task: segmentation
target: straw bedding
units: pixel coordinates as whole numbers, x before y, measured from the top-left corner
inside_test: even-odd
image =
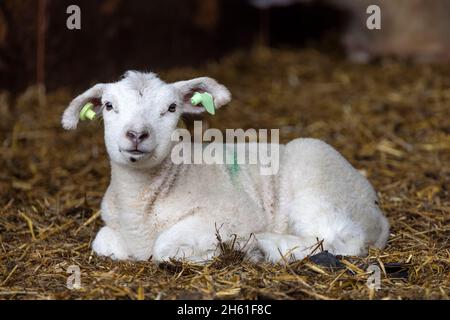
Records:
[[[34,87],[14,99],[2,91],[0,98],[0,299],[243,299],[448,299],[450,294],[450,80],[450,66],[413,65],[407,62],[384,60],[371,65],[352,65],[339,56],[322,53],[315,50],[275,50],[262,49],[251,52],[239,52],[201,69],[173,69],[160,74],[166,80],[176,80],[202,75],[214,76],[229,87],[234,97],[233,102],[213,117],[207,117],[210,126],[220,128],[280,128],[281,143],[300,136],[320,138],[334,146],[357,168],[370,179],[379,193],[381,206],[392,224],[390,240],[385,250],[371,250],[367,257],[337,257],[331,265],[316,258],[279,266],[249,263],[230,243],[218,245],[223,254],[204,266],[175,261],[158,266],[148,262],[115,262],[92,254],[90,245],[101,224],[99,205],[109,179],[109,165],[104,147],[101,123],[83,123],[77,132],[63,132],[59,122],[62,111],[75,92],[61,90],[42,96]],[[81,290],[69,290],[66,286],[69,265],[79,265],[81,272]],[[368,289],[366,282],[371,273],[366,270],[373,263],[381,269],[381,290]],[[323,253],[319,258],[331,258]]]

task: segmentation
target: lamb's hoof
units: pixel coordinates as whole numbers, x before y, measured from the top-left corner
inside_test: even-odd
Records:
[[[96,238],[93,242],[92,247],[95,253],[100,256],[105,256],[115,260],[124,260],[128,259],[128,255],[122,239],[120,237],[114,230],[108,227],[103,227],[97,234]]]
[[[186,246],[166,245],[161,247],[157,246],[154,253],[153,257],[153,261],[157,263],[171,262],[172,260],[183,261],[192,263],[197,264],[205,264],[212,259],[214,255],[214,251],[203,252],[199,252],[190,246]]]
[[[327,251],[324,251],[309,257],[309,260],[318,265],[334,269],[341,269],[345,267],[336,256],[332,254]]]

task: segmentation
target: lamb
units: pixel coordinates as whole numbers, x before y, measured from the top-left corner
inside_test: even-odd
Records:
[[[239,171],[231,175],[227,164],[174,164],[171,158],[171,151],[182,142],[173,142],[171,137],[182,114],[203,112],[205,108],[191,104],[191,98],[195,92],[206,92],[212,95],[216,108],[222,107],[232,99],[228,89],[211,78],[206,77],[166,84],[154,74],[128,71],[119,82],[96,85],[74,99],[62,115],[62,126],[68,130],[77,128],[80,111],[86,103],[93,102],[97,113],[103,117],[105,142],[111,165],[111,180],[101,205],[102,218],[105,224],[95,237],[92,246],[96,254],[118,260],[147,260],[151,258],[156,262],[166,261],[172,258],[200,262],[210,260],[217,252],[217,229],[224,241],[236,240],[239,245],[245,246],[249,258],[255,261],[264,260],[275,263],[289,259],[304,259],[318,240],[323,240],[324,249],[339,255],[365,255],[370,246],[384,248],[389,234],[389,224],[379,208],[376,194],[370,183],[335,150],[324,142],[313,139],[296,139],[279,147],[280,170],[275,174],[261,175],[259,163],[239,165]]]

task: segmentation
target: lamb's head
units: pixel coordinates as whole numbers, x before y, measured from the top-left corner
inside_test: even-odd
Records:
[[[172,133],[176,129],[180,116],[184,113],[200,113],[205,110],[201,105],[195,106],[191,104],[191,98],[195,92],[209,92],[213,97],[217,109],[230,101],[231,97],[227,88],[210,78],[204,77],[172,83],[165,83],[152,73],[142,73],[134,71],[128,71],[120,81],[113,83],[97,84],[73,100],[63,114],[62,124],[65,129],[75,129],[79,121],[79,114],[84,105],[90,102],[94,105],[98,116],[102,116],[104,120],[105,143],[110,159],[117,164],[140,168],[149,168],[161,163],[169,154],[173,143],[171,139]]]

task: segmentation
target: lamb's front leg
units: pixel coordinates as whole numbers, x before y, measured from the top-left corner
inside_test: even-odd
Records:
[[[175,259],[188,260],[194,262],[202,262],[210,259],[215,255],[217,240],[215,234],[215,226],[213,221],[201,215],[195,215],[182,220],[159,235],[155,242],[153,250],[153,259],[157,262],[167,261],[172,258]]]
[[[115,260],[125,260],[129,258],[129,257],[125,243],[121,236],[118,232],[107,226],[105,226],[98,232],[94,241],[93,242],[92,247],[96,254],[100,256],[106,256],[111,258]]]
[[[168,261],[172,258],[191,261],[191,262],[202,263],[213,258],[215,254],[220,254],[217,247],[218,243],[216,232],[216,226],[221,226],[220,233],[223,242],[228,242],[233,241],[238,249],[244,249],[248,258],[252,261],[260,261],[262,257],[255,240],[250,234],[241,234],[236,236],[232,231],[234,227],[228,226],[220,221],[216,221],[208,214],[198,214],[184,219],[162,233],[158,237],[153,248],[153,260],[157,262]]]

